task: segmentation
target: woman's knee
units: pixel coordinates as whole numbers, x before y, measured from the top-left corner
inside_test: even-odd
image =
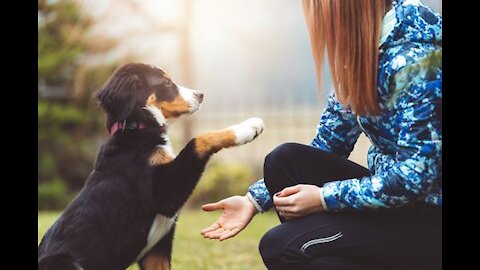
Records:
[[[288,168],[292,156],[295,156],[295,154],[298,150],[299,144],[295,143],[285,143],[280,145],[279,145],[272,150],[265,158],[264,163],[264,174],[266,185],[271,179],[275,179],[282,171],[284,171],[287,166]]]
[[[259,251],[266,267],[269,269],[275,269],[274,265],[281,259],[284,254],[284,238],[281,233],[277,226],[269,230],[261,239],[259,245]]]

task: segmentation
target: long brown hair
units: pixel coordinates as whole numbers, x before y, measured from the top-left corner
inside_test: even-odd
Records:
[[[376,115],[380,112],[377,93],[378,49],[382,25],[382,19],[391,1],[379,0],[303,0],[304,11],[310,37],[316,69],[319,91],[322,84],[325,52],[327,52],[331,77],[338,100],[345,106],[353,110],[356,115]]]

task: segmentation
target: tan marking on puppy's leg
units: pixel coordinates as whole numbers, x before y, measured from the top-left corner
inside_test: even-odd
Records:
[[[172,154],[167,152],[166,150],[162,148],[159,148],[154,151],[154,153],[150,156],[149,160],[149,164],[152,166],[160,165],[165,164],[171,162],[175,158]]]
[[[236,137],[234,131],[230,129],[223,129],[225,130],[214,131],[208,132],[199,136],[195,140],[195,150],[199,157],[203,158],[216,152],[217,152],[223,148],[234,146],[236,145]]]
[[[142,269],[143,270],[169,270],[171,269],[170,265],[171,266],[169,261],[167,257],[161,255],[156,253],[150,252],[142,259],[140,264]]]

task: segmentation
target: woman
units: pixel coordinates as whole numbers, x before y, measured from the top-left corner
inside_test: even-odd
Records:
[[[205,238],[224,240],[234,236],[244,229],[256,213],[265,211],[274,206],[282,223],[265,234],[260,243],[260,252],[267,269],[441,269],[442,227],[442,157],[441,103],[442,99],[441,37],[442,17],[417,0],[386,1],[382,0],[306,0],[304,4],[305,14],[310,33],[318,78],[320,83],[325,50],[328,55],[331,76],[335,90],[331,93],[317,129],[317,133],[310,146],[291,143],[280,145],[265,158],[264,178],[251,186],[246,196],[235,196],[202,207],[205,211],[224,210],[218,221],[202,231]],[[372,143],[368,156],[368,169],[352,162],[347,159],[361,131],[365,133]]]

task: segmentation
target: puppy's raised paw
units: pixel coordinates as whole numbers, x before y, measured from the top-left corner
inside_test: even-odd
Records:
[[[264,128],[264,123],[262,119],[255,117],[246,120],[236,125],[229,127],[235,134],[235,145],[242,145],[252,141],[260,134],[261,134]]]

